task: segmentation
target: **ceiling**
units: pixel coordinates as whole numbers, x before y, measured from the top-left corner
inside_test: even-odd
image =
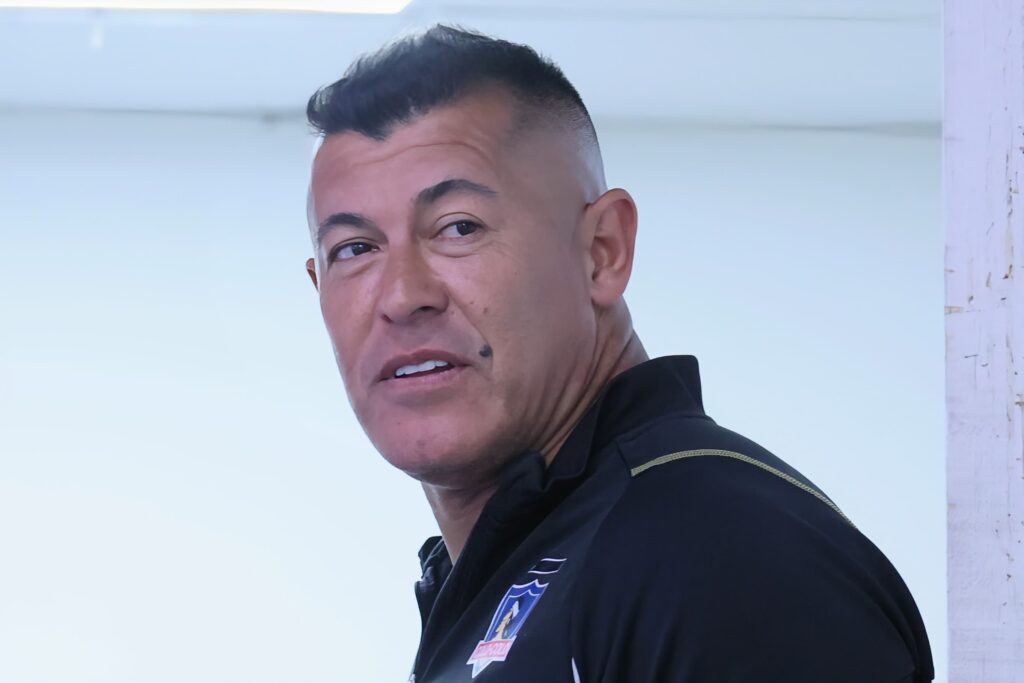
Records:
[[[0,9],[0,110],[35,108],[165,111],[191,114],[300,117],[309,94],[319,85],[337,79],[353,58],[404,31],[438,21],[452,21],[534,46],[562,66],[597,118],[667,119],[719,124],[891,128],[938,125],[941,106],[941,29],[939,0],[619,0],[480,0],[464,3],[415,0],[399,15],[355,15],[203,12],[197,13]]]

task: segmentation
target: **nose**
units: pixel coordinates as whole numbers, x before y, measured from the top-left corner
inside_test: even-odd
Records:
[[[425,317],[445,312],[449,302],[448,294],[441,280],[427,262],[416,243],[412,242],[401,245],[393,245],[389,251],[381,282],[381,289],[378,301],[379,313],[386,322],[398,324],[410,324]]]

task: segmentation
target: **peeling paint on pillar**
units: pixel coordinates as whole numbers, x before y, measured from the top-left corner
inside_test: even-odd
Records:
[[[944,0],[945,57],[944,146],[946,337],[948,540],[950,683],[1018,683],[1024,680],[1024,596],[1018,589],[1018,564],[1024,563],[1024,378],[1016,364],[1024,355],[1024,287],[1017,245],[1024,243],[1024,211],[1020,211],[1020,176],[1024,163],[1024,0]]]

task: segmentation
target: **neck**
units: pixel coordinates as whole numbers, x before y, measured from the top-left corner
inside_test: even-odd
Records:
[[[464,547],[470,533],[485,505],[497,488],[497,482],[492,482],[486,486],[469,490],[444,489],[424,484],[424,491],[443,536],[447,550],[453,563],[456,562]]]
[[[620,338],[614,349],[599,348],[598,358],[579,397],[565,418],[560,420],[553,432],[539,449],[546,463],[550,464],[575,427],[605,386],[618,374],[648,359],[646,352],[635,333],[630,329],[624,339]],[[489,481],[483,486],[465,489],[443,488],[424,484],[424,490],[442,534],[448,551],[453,563],[457,560],[483,508],[497,488],[497,482]]]
[[[608,362],[598,365],[586,385],[580,399],[576,401],[567,419],[562,420],[559,427],[544,447],[539,450],[549,466],[573,430],[604,388],[615,376],[648,359],[646,352],[635,332],[630,331],[629,336],[621,346],[617,349],[617,353],[608,355]]]

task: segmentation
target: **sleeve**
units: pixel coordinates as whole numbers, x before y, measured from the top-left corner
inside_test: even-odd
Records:
[[[591,546],[573,600],[570,638],[580,683],[822,683],[921,683],[932,680],[928,673],[915,673],[915,652],[901,602],[890,593],[884,557],[847,522],[808,495],[806,508],[789,509],[765,502],[758,488],[772,483],[714,476],[708,468],[730,468],[729,463],[688,463],[685,486],[676,477],[639,477],[606,517]],[[866,566],[858,555],[869,545],[884,563]]]

